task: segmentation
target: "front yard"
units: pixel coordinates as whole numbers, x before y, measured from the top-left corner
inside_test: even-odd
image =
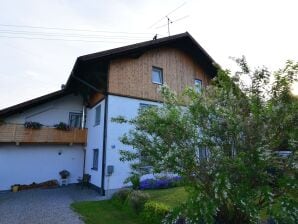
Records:
[[[82,216],[86,224],[140,224],[144,223],[141,216],[137,215],[130,206],[124,205],[124,206],[118,202],[114,200],[107,200],[105,201],[81,202],[73,203],[72,208]],[[150,195],[150,200],[164,203],[171,208],[173,208],[181,203],[186,200],[187,194],[183,187],[178,187],[174,188],[154,190],[146,190],[145,192]]]

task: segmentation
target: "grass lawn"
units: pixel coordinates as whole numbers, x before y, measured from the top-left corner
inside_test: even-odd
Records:
[[[121,206],[111,200],[106,200],[108,201],[104,201],[82,202],[74,203],[71,205],[73,209],[81,215],[86,224],[142,224],[141,219],[127,206]]]
[[[139,224],[143,223],[140,217],[135,214],[130,207],[126,206],[122,206],[118,204],[111,200],[106,201],[80,202],[74,203],[70,206],[83,217],[86,224]],[[174,207],[176,205],[181,203],[186,199],[187,195],[183,187],[178,187],[174,188],[155,190],[147,190],[146,192],[151,196],[151,200],[158,201],[166,204],[170,207]]]
[[[161,202],[167,205],[171,208],[173,208],[182,202],[184,202],[185,201],[187,197],[187,193],[183,187],[177,187],[175,188],[164,189],[154,190],[146,190],[146,191],[150,196],[150,200]]]

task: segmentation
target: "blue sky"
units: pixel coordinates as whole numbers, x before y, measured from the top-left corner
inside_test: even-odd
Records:
[[[298,2],[294,0],[264,0],[260,1],[218,0],[161,0],[90,0],[86,1],[72,0],[0,0],[0,109],[60,89],[61,84],[66,82],[76,58],[81,55],[121,46],[151,39],[156,32],[164,37],[167,33],[167,26],[156,29],[156,27],[166,24],[165,15],[180,6],[178,10],[169,15],[171,20],[187,17],[171,25],[171,34],[175,34],[188,31],[221,66],[228,68],[234,67],[228,56],[238,56],[245,55],[252,66],[265,65],[273,70],[282,66],[287,59],[298,60],[298,32],[297,27],[298,15],[296,11],[298,7]],[[89,30],[88,32],[77,31],[55,30],[5,26],[8,25],[35,26]],[[99,42],[66,41],[31,39],[32,38],[48,38],[97,41]],[[49,33],[53,35],[60,34],[60,36],[40,36],[45,33]],[[90,30],[108,31],[110,32],[90,32]],[[150,26],[161,19],[155,27]],[[14,37],[25,37],[30,39],[23,39]],[[298,85],[296,91],[298,95]]]

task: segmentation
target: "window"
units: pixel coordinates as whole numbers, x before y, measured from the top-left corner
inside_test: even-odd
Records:
[[[202,88],[202,80],[199,79],[195,79],[195,88],[197,92],[201,92]]]
[[[151,79],[152,77],[152,83],[158,84],[161,85],[163,84],[163,72],[161,68],[153,67],[152,68],[152,74]]]
[[[153,107],[157,107],[157,105],[148,104],[144,103],[140,103],[139,110],[140,111],[144,110],[144,109]]]
[[[144,109],[149,107],[156,106],[154,105],[144,103],[140,103],[140,105],[139,109]]]
[[[70,112],[69,115],[69,126],[73,128],[79,128],[81,126],[82,118],[82,113],[76,113]]]
[[[202,159],[206,159],[208,156],[208,150],[205,148],[201,149],[199,151],[199,157]]]
[[[93,164],[92,169],[94,170],[98,170],[98,162],[99,150],[97,149],[93,149]]]
[[[100,124],[101,110],[101,105],[100,105],[96,107],[95,110],[95,125],[99,125]]]

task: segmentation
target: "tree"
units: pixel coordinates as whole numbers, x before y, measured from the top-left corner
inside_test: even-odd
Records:
[[[160,88],[164,103],[158,107],[151,107],[140,111],[139,115],[131,120],[127,120],[123,117],[114,118],[115,122],[131,124],[134,128],[120,139],[123,144],[132,146],[134,150],[121,150],[121,160],[132,162],[135,170],[144,163],[152,165],[154,172],[172,172],[181,176],[185,181],[189,195],[187,202],[179,207],[164,221],[170,223],[181,216],[185,217],[188,223],[255,223],[266,217],[271,217],[276,221],[282,223],[298,223],[297,202],[297,160],[298,132],[298,98],[290,94],[290,85],[297,80],[298,64],[290,61],[286,62],[286,67],[271,74],[265,67],[251,71],[244,58],[236,59],[242,70],[232,76],[230,71],[219,69],[217,76],[208,87],[199,92],[192,88],[187,88],[182,95],[178,95],[166,87]],[[241,81],[242,75],[249,75],[251,79],[251,85],[245,85]],[[289,156],[285,158],[280,156],[279,150],[287,150],[291,152]],[[139,160],[140,155],[146,159]],[[269,78],[274,76],[274,82]]]

